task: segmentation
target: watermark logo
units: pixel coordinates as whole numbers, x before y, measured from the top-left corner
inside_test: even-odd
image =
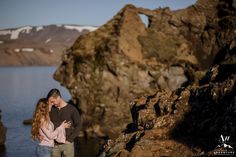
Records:
[[[229,143],[230,136],[225,136],[221,135],[219,142],[221,143],[215,148],[223,148],[221,147],[225,148],[229,148],[232,149],[234,148],[230,145],[226,143]]]
[[[234,149],[230,144],[230,136],[227,136],[221,135],[219,141],[219,145],[215,148],[214,155],[221,155],[228,156],[228,155],[230,156],[235,154]]]

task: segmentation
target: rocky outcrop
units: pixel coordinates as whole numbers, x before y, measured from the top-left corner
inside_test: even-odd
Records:
[[[221,136],[229,136],[231,140],[226,143],[235,148],[236,144],[233,144],[236,139],[235,133],[236,133],[235,121],[236,105],[236,87],[235,83],[236,79],[236,75],[235,70],[224,78],[221,77],[222,70],[216,74],[216,79],[210,82],[199,87],[193,86],[189,86],[185,88],[180,88],[176,91],[158,92],[153,95],[142,97],[132,102],[131,112],[133,120],[133,123],[129,124],[120,136],[114,140],[110,140],[101,156],[133,156],[137,157],[150,156],[192,156],[209,155],[217,152],[215,149],[220,143]],[[139,134],[143,134],[141,138]],[[218,68],[222,68],[223,65]]]
[[[6,138],[6,129],[2,122],[0,120],[0,146],[3,146],[5,144]]]
[[[1,109],[0,112],[0,154],[3,146],[4,146],[6,139],[6,133],[7,129],[6,128],[1,121]]]
[[[236,46],[236,37],[235,33],[236,25],[235,21],[230,21],[235,18],[236,1],[214,1],[214,6],[217,6],[218,24],[219,29],[216,34],[219,46],[221,47],[214,57],[212,65],[206,73],[203,78],[199,80],[199,84],[185,86],[173,91],[158,91],[152,95],[139,97],[138,99],[133,100],[130,104],[132,123],[128,124],[126,128],[120,136],[114,140],[108,140],[100,156],[138,157],[167,156],[213,156],[217,155],[222,156],[235,156],[236,127],[236,121],[235,117],[236,109],[236,56],[235,52]],[[204,1],[198,1],[196,5],[198,5]],[[223,37],[220,41],[218,37]]]
[[[181,95],[177,94],[175,90],[181,87],[185,92],[192,92],[198,90],[188,86],[193,85],[198,86],[198,82],[209,68],[219,62],[222,57],[226,55],[225,52],[235,47],[235,1],[228,2],[221,0],[198,0],[196,4],[185,9],[172,11],[167,8],[163,8],[154,10],[150,10],[129,5],[125,6],[120,12],[104,25],[93,32],[80,36],[64,57],[63,61],[53,77],[68,89],[72,96],[73,102],[78,105],[84,114],[84,128],[99,125],[103,132],[110,135],[116,134],[121,131],[125,124],[131,122],[131,118],[129,114],[130,101],[140,96],[155,95],[156,91],[167,90],[166,100],[157,98],[164,102],[171,98],[164,106],[160,106],[160,114],[167,126],[172,128],[181,117],[169,118],[167,115],[171,113],[179,112],[183,115],[192,108],[187,105],[177,110],[173,107],[179,108],[172,103],[178,100]],[[144,15],[148,17],[149,22],[146,27],[139,15]],[[181,150],[186,147],[174,141],[170,141],[170,143],[174,142]],[[149,116],[152,121],[156,115],[152,112]],[[148,105],[140,105],[140,108],[146,108]],[[210,78],[204,78],[201,83]],[[189,96],[186,96],[186,104],[188,100]],[[227,60],[232,60],[229,56]],[[187,85],[190,90],[186,90]],[[154,110],[153,106],[149,109]]]

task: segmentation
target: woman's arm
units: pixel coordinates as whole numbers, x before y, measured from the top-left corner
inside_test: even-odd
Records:
[[[65,128],[61,125],[58,127],[53,131],[53,126],[50,127],[52,128],[46,127],[47,125],[44,121],[41,126],[42,126],[40,129],[42,132],[48,139],[52,140],[57,139],[57,138],[60,133],[60,137],[64,137],[61,135],[65,135]]]

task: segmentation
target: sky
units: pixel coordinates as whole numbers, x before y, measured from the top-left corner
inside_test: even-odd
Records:
[[[170,7],[171,10],[175,10],[187,7],[195,3],[197,0],[0,0],[0,29],[13,28],[24,26],[39,26],[53,24],[68,24],[85,25],[100,26],[104,24],[114,16],[121,9],[127,4],[133,4],[138,7],[142,7],[150,9],[155,9],[161,7]]]

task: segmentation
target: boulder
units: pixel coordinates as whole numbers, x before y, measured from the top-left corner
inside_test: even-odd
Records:
[[[6,128],[1,121],[1,109],[0,111],[0,147],[3,147],[5,143],[6,139],[6,135],[7,129]]]

